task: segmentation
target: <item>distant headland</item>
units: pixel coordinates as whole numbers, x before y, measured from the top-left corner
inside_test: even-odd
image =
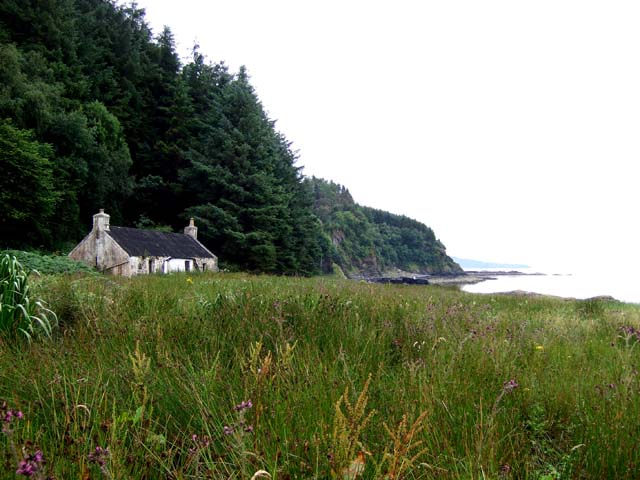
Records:
[[[460,258],[453,256],[453,260],[465,270],[474,269],[517,269],[532,268],[528,265],[524,264],[520,264],[498,263],[481,261],[470,259]]]

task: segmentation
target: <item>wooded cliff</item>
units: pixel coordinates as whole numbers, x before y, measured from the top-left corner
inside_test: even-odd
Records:
[[[252,271],[307,275],[330,271],[335,263],[347,271],[378,271],[396,267],[413,271],[450,271],[457,267],[429,228],[413,220],[356,205],[342,186],[304,177],[291,144],[270,119],[250,82],[247,68],[232,73],[224,63],[210,63],[196,44],[186,65],[180,61],[170,28],[154,35],[145,20],[144,12],[133,4],[125,7],[108,0],[1,0],[0,9],[0,189],[0,247],[11,247],[68,250],[87,233],[92,215],[101,207],[111,214],[111,224],[178,231],[189,217],[194,217],[199,227],[199,239],[219,256],[222,266]]]

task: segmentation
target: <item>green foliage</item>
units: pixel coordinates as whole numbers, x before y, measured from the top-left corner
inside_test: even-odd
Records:
[[[206,65],[202,56],[195,49],[193,63],[185,67],[183,74],[194,104],[200,107],[195,114],[202,128],[194,149],[190,154],[191,165],[179,172],[191,205],[186,212],[197,219],[199,225],[203,225],[201,238],[226,261],[249,270],[295,274],[310,274],[319,271],[318,223],[311,211],[311,202],[303,186],[295,164],[296,158],[283,136],[275,131],[251,86],[245,68],[236,75],[230,74],[224,66]]]
[[[119,120],[101,103],[97,101],[84,105],[83,112],[87,119],[87,127],[91,133],[91,141],[88,153],[87,167],[91,177],[92,188],[86,190],[86,198],[80,198],[81,205],[85,205],[88,211],[81,212],[88,217],[101,207],[107,210],[117,220],[123,218],[122,208],[124,201],[131,195],[133,183],[128,174],[132,162]]]
[[[15,250],[0,251],[0,256],[8,255],[15,258],[27,271],[36,270],[40,275],[71,273],[90,273],[94,271],[92,268],[81,262],[74,261],[65,255],[48,254]]]
[[[53,186],[52,167],[49,158],[53,152],[49,146],[35,141],[32,132],[15,128],[9,121],[0,120],[0,163],[4,169],[0,178],[0,236],[4,239],[13,237],[16,242],[22,243],[34,238],[40,241],[50,233],[47,222],[53,211],[56,200],[56,194]]]
[[[142,214],[137,223],[135,224],[136,228],[149,230],[153,230],[165,232],[173,232],[173,229],[168,225],[159,225],[154,222]]]
[[[349,192],[345,187],[313,177],[305,181],[313,193],[314,203],[314,212],[322,221],[325,233],[331,240],[334,247],[327,252],[328,256],[344,270],[353,274],[376,275],[396,269],[417,273],[451,273],[461,271],[460,267],[446,255],[445,247],[435,236],[432,230],[423,224],[407,217],[358,205],[353,200]]]
[[[63,332],[49,341],[19,351],[0,340],[0,398],[25,415],[12,435],[17,447],[25,443],[43,451],[48,475],[66,479],[100,475],[100,465],[87,459],[99,447],[111,452],[103,464],[113,478],[248,478],[261,469],[275,478],[329,479],[333,473],[339,478],[636,478],[640,453],[636,447],[639,414],[636,335],[640,324],[639,307],[606,302],[598,319],[577,316],[574,302],[555,299],[473,295],[433,286],[374,285],[350,281],[224,274],[178,275],[125,279],[96,276],[47,276],[35,285],[51,299],[51,307],[59,314]],[[8,475],[15,471],[0,439],[0,453]]]
[[[320,272],[323,237],[289,144],[270,121],[251,85],[245,67],[234,75],[222,64],[209,64],[195,47],[192,61],[183,67],[176,52],[173,35],[167,27],[154,39],[141,10],[134,4],[123,6],[102,0],[64,1],[46,5],[29,1],[21,8],[13,1],[0,3],[2,42],[0,46],[0,118],[11,118],[16,128],[3,124],[4,142],[13,149],[10,165],[35,165],[24,169],[25,182],[3,186],[7,215],[32,219],[31,228],[13,228],[2,233],[7,246],[26,245],[49,248],[80,240],[86,232],[86,223],[99,207],[109,211],[113,224],[148,224],[180,229],[188,216],[198,216],[201,240],[228,264],[248,270],[306,275]],[[40,230],[41,235],[21,234],[27,230]]]
[[[605,306],[607,302],[616,301],[611,298],[603,297],[598,297],[582,300],[577,300],[575,305],[576,313],[580,316],[586,318],[599,318],[603,315],[605,310]]]
[[[57,320],[55,313],[45,307],[43,301],[32,298],[28,278],[28,273],[15,257],[5,254],[0,257],[0,335],[10,340],[14,340],[21,336],[29,340],[38,335],[50,337]]]
[[[319,181],[303,182],[296,152],[268,115],[253,88],[246,67],[232,73],[224,63],[210,63],[195,45],[191,60],[182,66],[171,30],[166,27],[154,38],[142,11],[134,3],[123,5],[108,0],[63,0],[51,2],[5,0],[0,5],[0,140],[9,172],[2,185],[1,210],[12,222],[2,222],[3,247],[59,249],[83,239],[91,216],[100,208],[107,210],[114,225],[147,225],[180,230],[189,216],[197,218],[200,240],[230,268],[301,276],[330,272],[334,262],[348,272],[377,272],[393,268],[423,272],[456,270],[432,231],[417,222],[355,205],[346,189]]]

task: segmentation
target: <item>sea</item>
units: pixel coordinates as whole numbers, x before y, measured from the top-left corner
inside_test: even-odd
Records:
[[[596,272],[562,273],[537,270],[533,268],[522,268],[516,270],[527,275],[512,275],[498,276],[493,279],[462,287],[463,291],[478,293],[491,293],[521,291],[568,298],[585,299],[600,296],[610,296],[623,302],[640,304],[640,280],[637,272]],[[499,271],[505,269],[472,269],[476,271]]]

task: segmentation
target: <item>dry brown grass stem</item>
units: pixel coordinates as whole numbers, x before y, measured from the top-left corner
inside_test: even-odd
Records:
[[[410,426],[408,421],[407,414],[404,414],[395,431],[390,429],[386,423],[383,424],[386,431],[393,441],[393,446],[391,451],[385,450],[383,461],[387,466],[387,472],[385,478],[392,480],[399,480],[403,478],[405,473],[413,466],[417,459],[427,451],[427,448],[420,448],[424,442],[423,440],[416,440],[416,436],[425,428],[424,421],[427,416],[427,412],[423,411]]]

